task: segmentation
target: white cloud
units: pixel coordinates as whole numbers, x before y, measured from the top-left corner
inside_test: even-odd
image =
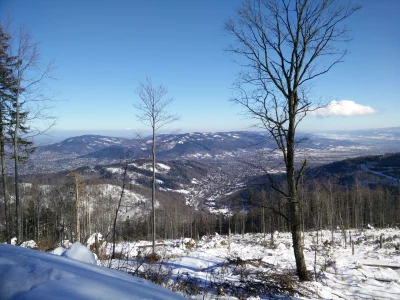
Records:
[[[310,115],[321,116],[321,117],[328,116],[352,116],[367,115],[374,114],[378,113],[378,111],[369,106],[365,106],[360,104],[358,104],[351,100],[341,100],[339,101],[331,101],[327,106],[319,108],[309,113]]]

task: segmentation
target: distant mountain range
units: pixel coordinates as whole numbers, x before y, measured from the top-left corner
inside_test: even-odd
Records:
[[[266,138],[263,134],[256,132],[233,132],[211,133],[196,133],[176,134],[170,134],[158,135],[156,143],[158,146],[158,155],[165,156],[174,159],[179,156],[201,152],[208,153],[237,150],[238,149],[247,147],[261,143]],[[148,138],[143,140],[111,137],[96,135],[81,135],[83,136],[72,137],[58,143],[48,145],[39,147],[37,151],[39,153],[48,152],[70,154],[74,153],[80,156],[92,153],[87,157],[98,157],[97,152],[100,151],[99,155],[104,156],[104,150],[108,148],[112,148],[109,158],[120,158],[120,152],[115,151],[116,147],[134,152],[132,155],[139,155],[136,150],[149,151],[151,146],[151,140]]]
[[[98,135],[84,135],[80,136],[68,138],[60,142],[44,146],[39,146],[36,153],[42,153],[51,152],[68,154],[75,153],[78,155],[83,155],[110,147],[121,146],[129,146],[129,140],[125,138],[114,137],[110,137]]]
[[[97,135],[83,135],[69,138],[57,143],[38,147],[22,170],[26,173],[52,172],[102,164],[116,163],[127,158],[131,159],[148,158],[151,152],[151,139],[131,139],[119,137],[112,137]],[[270,152],[276,147],[274,142],[265,133],[254,131],[236,131],[230,132],[202,133],[198,132],[179,134],[169,134],[159,135],[156,140],[157,152],[157,157],[162,160],[199,160],[208,162],[212,161],[237,160],[252,157],[256,153],[264,151],[266,153]],[[351,131],[343,131],[315,134],[299,133],[298,138],[308,138],[298,146],[298,159],[307,158],[311,164],[323,164],[347,158],[363,155],[381,154],[400,151],[400,127],[393,128],[377,129],[370,131],[363,130]],[[274,153],[276,159],[280,158],[279,153]]]

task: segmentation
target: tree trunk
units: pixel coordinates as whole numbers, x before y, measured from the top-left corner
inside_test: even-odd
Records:
[[[287,150],[286,163],[289,204],[290,229],[292,235],[294,254],[295,256],[297,273],[301,281],[306,281],[310,280],[305,261],[303,250],[301,227],[301,220],[297,190],[295,176],[294,156],[295,146],[295,115],[291,113],[291,117],[289,121],[289,126],[287,142]],[[289,109],[295,111],[296,107],[292,104]]]
[[[92,233],[91,226],[91,210],[90,199],[88,195],[87,200],[87,215],[88,223],[87,228],[88,226],[88,231],[89,237]]]
[[[156,166],[156,160],[155,141],[156,143],[155,136],[155,123],[153,120],[153,125],[152,130],[153,128],[152,143],[152,165],[153,169],[152,176],[152,222],[153,220],[152,229],[152,248],[153,254],[155,253],[155,249],[156,231],[156,225],[155,204],[155,199],[156,179],[156,174],[155,170]]]
[[[16,215],[16,232],[18,243],[21,243],[23,238],[22,236],[23,234],[21,218],[21,212],[19,192],[19,161],[18,144],[19,130],[20,124],[19,115],[20,111],[19,102],[19,92],[18,90],[15,100],[15,105],[16,109],[15,114],[15,123],[14,140],[13,138],[14,146],[14,168],[15,190]],[[17,85],[20,86],[20,84]]]
[[[76,173],[75,176],[75,196],[76,222],[76,241],[79,242],[80,242],[80,222],[79,203],[79,194],[78,177]]]
[[[40,210],[39,201],[37,201],[37,221],[36,219],[37,224],[36,225],[37,227],[36,232],[37,230],[37,235],[36,240],[39,241],[40,231]]]
[[[5,211],[6,235],[7,243],[11,243],[10,222],[9,202],[8,187],[6,168],[5,149],[4,123],[3,125],[2,121],[4,117],[3,114],[3,109],[4,108],[0,107],[0,120],[1,124],[0,133],[0,146],[2,173],[3,196],[4,199]]]
[[[115,253],[116,235],[116,228],[118,215],[124,194],[126,181],[126,177],[128,165],[126,162],[124,170],[122,187],[120,196],[119,198],[117,207],[115,211],[115,215],[113,225],[113,240],[112,257],[110,258],[115,259]]]

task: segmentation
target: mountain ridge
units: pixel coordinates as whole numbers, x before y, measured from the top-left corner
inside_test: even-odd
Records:
[[[144,159],[151,156],[151,139],[133,139],[96,135],[83,135],[68,138],[60,142],[38,147],[26,164],[20,168],[24,173],[51,172],[78,168],[84,166],[115,163],[127,159]],[[232,131],[228,132],[195,132],[179,134],[163,134],[156,137],[157,158],[164,160],[198,160],[207,161],[246,160],[256,156],[261,152],[270,153],[276,148],[275,144],[264,132],[252,131]],[[298,147],[298,161],[307,158],[310,164],[322,164],[347,158],[364,155],[381,154],[400,151],[400,128],[380,130],[380,134],[366,136],[363,132],[358,134],[325,134],[321,135],[299,134],[299,140],[304,136],[306,141]],[[273,160],[276,161],[280,159],[279,151],[272,153]],[[393,131],[389,135],[388,131]]]

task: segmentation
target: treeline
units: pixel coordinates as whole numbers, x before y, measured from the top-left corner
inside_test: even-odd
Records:
[[[371,187],[362,185],[357,181],[351,186],[345,186],[328,181],[323,183],[313,181],[299,188],[299,198],[301,213],[301,226],[303,230],[336,229],[361,228],[369,225],[377,227],[387,227],[400,226],[400,187],[375,186]],[[287,198],[269,188],[269,193],[264,190],[258,191],[250,189],[247,193],[230,199],[228,206],[234,213],[230,216],[219,216],[219,229],[222,234],[227,234],[229,226],[234,233],[283,231],[289,231],[287,219],[288,215]]]
[[[21,227],[21,237],[17,243],[32,239],[39,243],[42,248],[51,248],[63,240],[78,241],[85,241],[92,233],[99,232],[103,234],[107,240],[111,240],[115,215],[122,188],[121,181],[110,179],[85,179],[81,174],[72,172],[64,175],[57,174],[51,179],[40,175],[40,180],[19,184],[20,195]],[[157,191],[156,220],[157,237],[161,239],[187,237],[197,238],[202,235],[215,232],[216,222],[215,215],[187,206],[181,194],[162,191]],[[118,215],[116,231],[117,238],[123,240],[150,239],[152,233],[151,204],[151,189],[138,185],[127,184],[124,191],[124,195]],[[9,216],[9,228],[6,230],[5,213],[5,201],[1,198],[0,205],[0,241],[9,243],[16,234],[16,217],[14,213]],[[9,211],[14,212],[16,208],[15,200],[8,203]],[[7,190],[14,190],[13,183],[9,183]]]
[[[21,215],[22,241],[33,239],[44,247],[50,248],[65,239],[72,241],[84,241],[94,232],[101,232],[107,240],[111,240],[114,219],[121,188],[121,181],[106,179],[85,179],[76,172],[35,183],[20,183]],[[230,212],[212,214],[186,205],[183,196],[178,193],[157,192],[156,220],[157,239],[174,239],[183,237],[198,238],[204,235],[217,233],[227,234],[230,227],[232,233],[268,233],[276,231],[289,231],[289,226],[286,220],[288,212],[287,199],[273,190],[251,190],[247,193],[234,195],[226,205]],[[400,226],[400,189],[391,187],[366,187],[357,182],[351,187],[345,187],[328,181],[324,183],[311,182],[298,190],[301,204],[301,226],[303,230],[363,228],[367,224],[378,227]],[[116,235],[119,240],[151,239],[152,231],[151,206],[150,200],[151,190],[142,186],[128,184],[117,218]],[[3,242],[8,241],[16,235],[15,215],[11,214],[9,231],[6,230],[4,217],[5,203],[3,198],[0,204],[1,214],[0,237]],[[10,211],[15,211],[15,200],[8,204]],[[14,190],[11,182],[9,189]]]

